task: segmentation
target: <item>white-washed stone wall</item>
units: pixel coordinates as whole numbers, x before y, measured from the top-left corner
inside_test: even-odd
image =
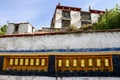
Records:
[[[6,76],[0,75],[0,80],[120,80],[120,78],[116,77],[58,77],[57,79],[54,77],[49,77],[35,76]]]
[[[66,34],[58,35],[60,34],[54,35],[49,35],[33,36],[16,37],[10,37],[0,38],[0,50],[33,50],[50,49],[72,49],[89,48],[109,48],[120,47],[120,32],[104,32],[102,33],[97,32],[93,33],[84,33],[70,34]]]

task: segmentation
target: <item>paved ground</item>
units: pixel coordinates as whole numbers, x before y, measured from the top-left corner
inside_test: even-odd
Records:
[[[114,77],[115,78],[111,77],[69,77],[57,78],[57,79],[53,77],[42,77],[38,76],[40,77],[36,76],[21,76],[23,77],[19,76],[4,76],[0,75],[0,80],[120,80],[120,78]]]

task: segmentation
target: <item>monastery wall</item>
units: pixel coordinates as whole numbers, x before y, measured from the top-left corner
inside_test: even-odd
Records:
[[[0,50],[46,50],[51,49],[49,50],[56,49],[67,49],[65,50],[72,49],[82,49],[99,48],[119,48],[120,46],[120,32],[88,32],[84,33],[77,33],[61,34],[47,34],[27,36],[19,36],[5,37],[1,37],[0,40]]]

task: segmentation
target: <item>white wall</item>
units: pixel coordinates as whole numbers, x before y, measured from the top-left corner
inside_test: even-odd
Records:
[[[27,33],[28,31],[28,24],[20,24],[19,27],[18,33]]]
[[[32,33],[32,26],[29,24],[21,24],[19,25],[19,29],[18,33]]]
[[[20,23],[18,27],[18,34],[25,33],[32,33],[32,26],[30,24],[26,23]],[[12,23],[8,24],[7,33],[8,34],[13,34],[15,30],[15,24],[10,24]]]
[[[29,23],[28,26],[28,30],[27,31],[28,33],[32,33],[32,27]]]
[[[8,24],[7,31],[6,35],[7,34],[13,34],[15,27],[14,29],[14,24]]]
[[[80,11],[72,11],[70,12],[71,18],[71,25],[74,25],[78,27],[79,29],[81,26],[81,24],[80,17],[81,19],[80,15]],[[57,9],[56,11],[55,22],[55,28],[62,28],[62,19],[61,21],[62,15],[62,10],[61,9]]]
[[[81,26],[81,20],[80,22],[81,17],[80,14],[81,16],[80,11],[71,11],[71,25],[74,25],[78,27],[76,28],[80,28]]]
[[[6,76],[0,75],[0,80],[120,80],[120,78],[116,77],[69,77],[57,78],[57,79],[54,77],[44,77],[40,76],[42,77],[38,76]]]
[[[62,10],[61,9],[57,9],[56,11],[55,18],[55,28],[61,28],[62,26],[62,19],[61,21],[62,15]]]
[[[120,47],[120,32],[104,32],[102,33],[97,32],[93,33],[81,33],[73,34],[53,35],[47,35],[26,37],[12,37],[0,38],[0,50],[32,50],[49,49],[72,49],[89,48],[107,48]]]
[[[98,22],[98,18],[101,16],[99,14],[91,13],[91,17],[92,23]]]

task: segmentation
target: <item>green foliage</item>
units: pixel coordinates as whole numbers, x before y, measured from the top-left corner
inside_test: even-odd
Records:
[[[7,31],[7,25],[5,25],[1,27],[0,31],[0,35],[5,35]]]
[[[93,29],[96,30],[100,30],[109,29],[113,29],[120,28],[120,9],[117,4],[116,8],[113,9],[107,12],[103,15],[101,16],[98,22],[98,23],[93,24]]]

